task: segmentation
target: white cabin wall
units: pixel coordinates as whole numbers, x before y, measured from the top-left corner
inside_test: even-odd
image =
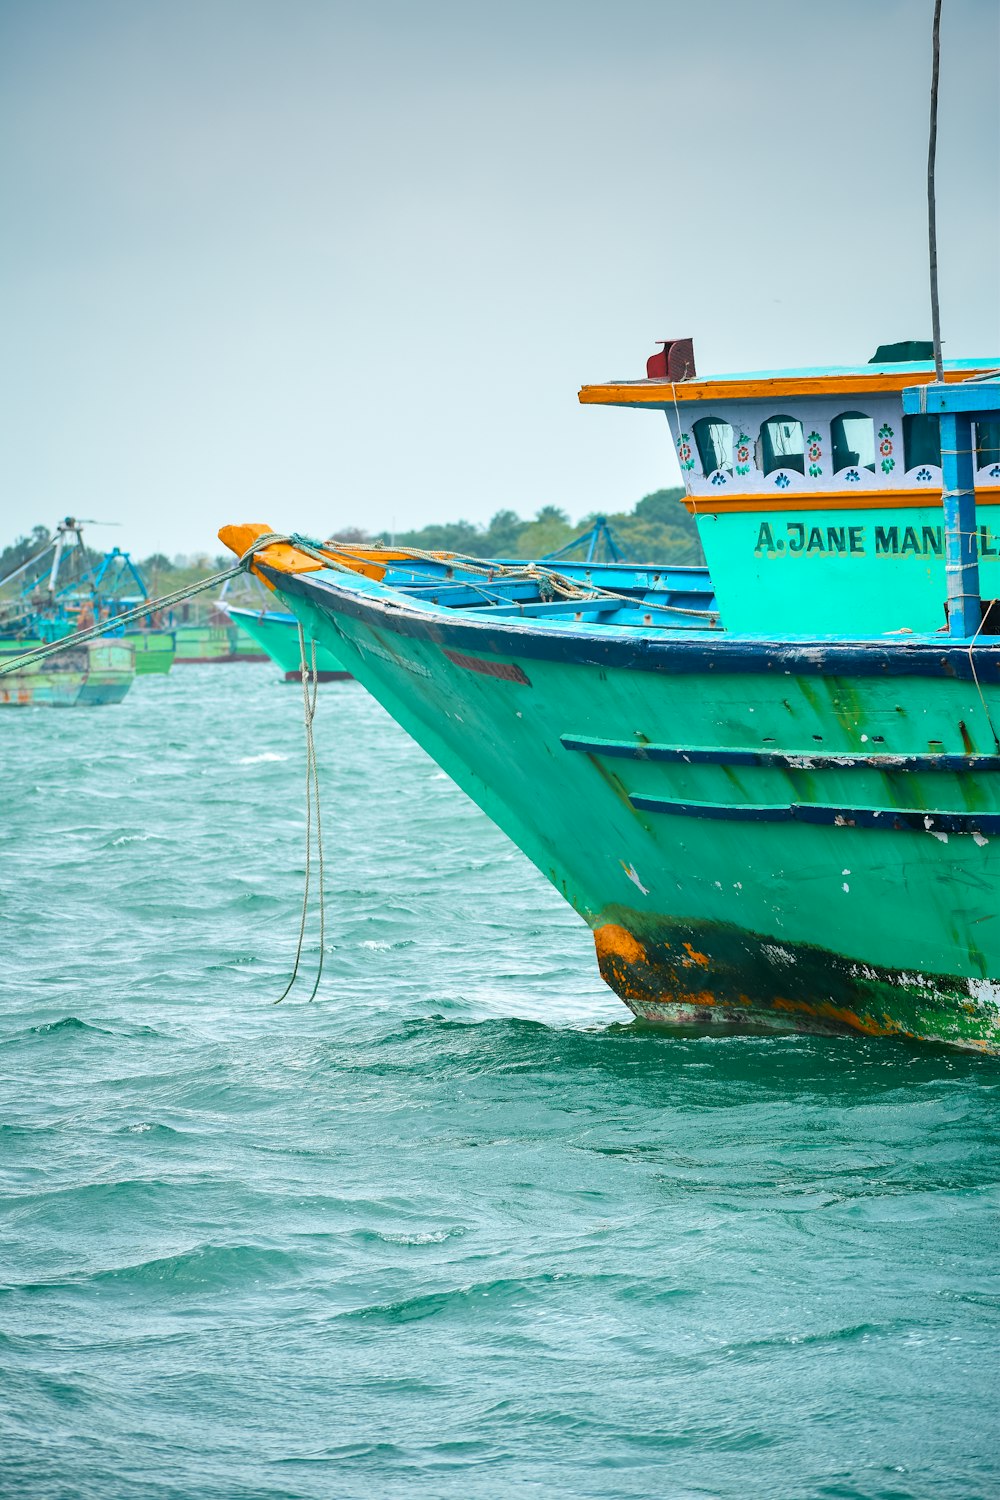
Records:
[[[686,487],[695,498],[711,499],[725,495],[826,493],[835,490],[858,493],[905,488],[941,491],[941,468],[934,465],[905,467],[901,398],[895,393],[872,398],[843,396],[810,400],[776,398],[776,402],[701,402],[674,410],[667,407],[665,414]],[[861,468],[855,471],[857,478],[847,479],[847,471],[833,473],[830,424],[838,414],[856,410],[873,418],[876,448],[876,473]],[[755,451],[762,423],[777,415],[786,415],[802,422],[807,450],[805,475],[793,469],[778,469],[765,476],[756,465]],[[706,416],[717,416],[729,422],[734,432],[734,473],[703,474],[692,430],[694,422]],[[980,468],[976,481],[990,487],[1000,487],[1000,465]],[[748,436],[749,466],[746,473],[735,472],[740,466],[737,441],[741,434]],[[819,453],[811,465],[820,472],[810,474],[809,434],[819,434]],[[880,445],[888,445],[889,452],[881,453]]]

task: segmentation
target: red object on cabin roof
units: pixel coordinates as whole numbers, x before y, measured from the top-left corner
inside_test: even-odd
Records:
[[[648,358],[646,366],[647,378],[665,378],[672,381],[682,381],[693,377],[696,373],[692,338],[670,340],[658,340],[662,345],[662,349]]]

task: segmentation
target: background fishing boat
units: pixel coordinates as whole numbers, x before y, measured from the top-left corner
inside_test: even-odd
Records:
[[[106,636],[128,641],[132,648],[136,675],[161,674],[171,670],[175,648],[174,633],[162,627],[152,613],[124,625],[118,619],[127,611],[133,614],[150,596],[141,572],[128,553],[116,547],[101,555],[91,552],[83,540],[83,521],[69,516],[59,523],[44,545],[0,581],[0,639],[20,639],[26,650],[31,642],[50,642],[68,637],[79,629],[104,622]]]
[[[225,609],[231,620],[253,639],[266,654],[282,671],[285,681],[299,681],[301,674],[301,652],[297,619],[291,612],[261,609],[257,610],[226,604]],[[351,676],[327,645],[317,644],[315,658],[318,681],[347,680]],[[307,664],[312,664],[311,642],[307,642]]]
[[[206,620],[178,624],[175,628],[176,650],[175,660],[178,665],[201,664],[230,664],[241,661],[250,662],[263,662],[269,658],[253,638],[238,624],[231,621],[223,610],[215,608]]]
[[[40,662],[30,663],[19,670],[0,675],[0,707],[48,706],[55,707],[101,706],[122,702],[135,678],[135,651],[131,642],[99,640],[67,648]],[[41,641],[0,639],[0,666],[45,643]]]
[[[133,646],[135,653],[136,675],[163,675],[170,671],[175,658],[176,637],[173,631],[157,629],[135,631],[126,630],[122,639]]]
[[[127,552],[115,547],[106,553],[96,568],[81,580],[75,592],[76,617],[72,624],[77,625],[81,600],[87,599],[97,618],[108,620],[109,634],[116,633],[117,617],[150,599],[150,592],[142,571]],[[169,672],[174,660],[176,646],[175,633],[158,623],[159,617],[152,612],[147,616],[122,628],[122,638],[134,646],[137,675],[163,674]]]

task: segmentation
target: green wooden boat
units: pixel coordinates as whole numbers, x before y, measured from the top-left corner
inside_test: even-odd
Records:
[[[134,647],[135,655],[135,667],[136,675],[162,674],[169,673],[175,657],[175,635],[173,631],[151,629],[138,631],[126,631],[123,639]]]
[[[232,620],[253,639],[280,668],[286,681],[301,681],[301,652],[297,618],[288,611],[254,610],[227,605],[226,610]],[[348,680],[351,675],[340,663],[328,646],[317,644],[315,662],[318,681]],[[311,644],[307,641],[307,660],[311,666]]]
[[[400,552],[366,559],[327,545],[333,567],[291,545],[264,549],[254,567],[315,638],[323,641],[535,863],[592,928],[601,974],[637,1016],[670,1026],[739,1026],[903,1036],[1000,1054],[1000,546],[995,518],[1000,492],[1000,359],[950,362],[940,383],[930,362],[889,349],[865,367],[696,378],[690,340],[655,355],[644,380],[583,388],[584,403],[649,408],[670,423],[717,595],[710,609],[687,602],[644,569],[567,580],[545,565],[504,568],[447,558],[435,569]],[[264,528],[232,526],[219,534],[241,556]]]
[[[240,661],[262,662],[268,659],[266,654],[242,628],[222,616],[205,623],[183,623],[175,628],[176,649],[174,659],[177,665],[216,663],[229,664]]]
[[[103,638],[86,644],[70,647],[40,662],[0,676],[0,707],[47,706],[62,707],[97,706],[119,703],[126,695],[135,677],[135,652],[130,642]],[[0,643],[0,665],[43,645],[41,639],[23,640],[2,639]]]

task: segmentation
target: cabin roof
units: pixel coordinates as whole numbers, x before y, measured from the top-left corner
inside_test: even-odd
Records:
[[[672,382],[664,378],[617,381],[582,386],[578,397],[582,404],[672,408],[674,404],[723,400],[772,400],[776,398],[898,392],[907,386],[930,382],[934,377],[934,364],[929,361],[909,361],[851,366],[827,366],[700,375],[684,381]],[[944,364],[945,381],[955,382],[1000,368],[1000,357],[946,360]]]

